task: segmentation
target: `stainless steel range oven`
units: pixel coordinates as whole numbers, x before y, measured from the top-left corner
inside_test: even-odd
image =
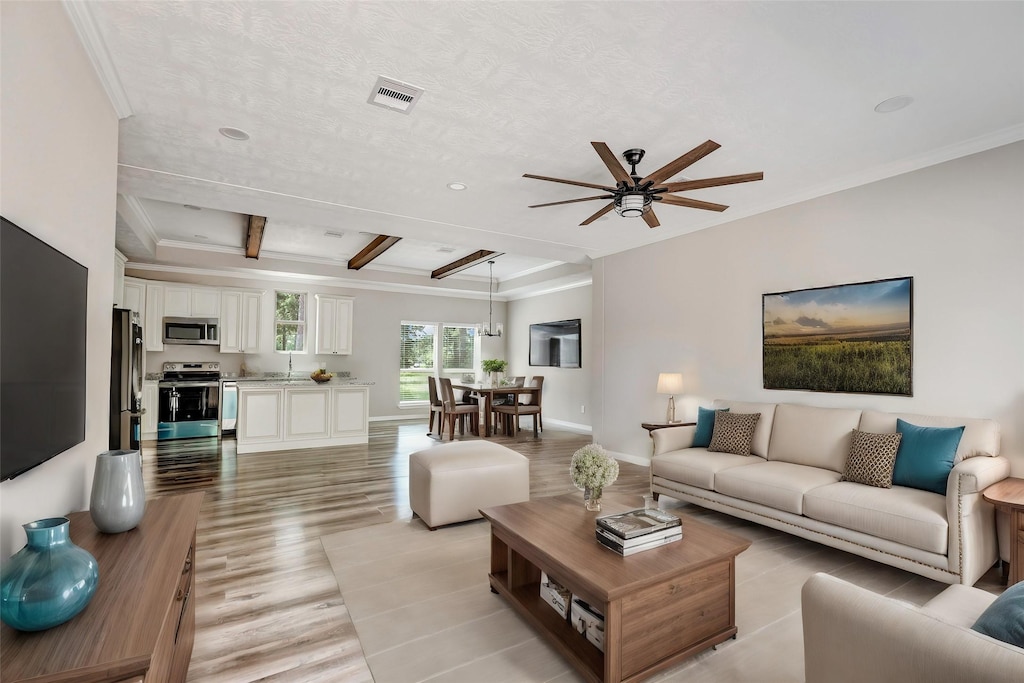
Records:
[[[162,440],[202,437],[215,437],[219,434],[220,384],[219,362],[165,362],[163,366],[163,378],[159,383],[159,399],[157,439]]]

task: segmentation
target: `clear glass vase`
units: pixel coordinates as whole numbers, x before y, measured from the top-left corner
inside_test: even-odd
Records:
[[[587,511],[601,511],[601,504],[602,488],[593,488],[587,487],[584,491],[584,500]]]

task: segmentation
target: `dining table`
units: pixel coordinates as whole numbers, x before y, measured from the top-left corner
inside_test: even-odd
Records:
[[[463,384],[461,385],[453,385],[453,389],[469,392],[473,396],[483,399],[484,437],[492,436],[492,407],[495,395],[513,395],[517,401],[520,394],[532,394],[540,390],[535,386],[518,387],[512,386],[493,386],[489,384]]]

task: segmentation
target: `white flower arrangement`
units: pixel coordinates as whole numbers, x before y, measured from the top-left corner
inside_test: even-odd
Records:
[[[588,444],[575,452],[572,457],[570,467],[570,472],[573,484],[580,489],[591,489],[599,493],[605,487],[611,484],[618,478],[619,466],[616,460],[608,455],[604,448],[597,444]]]

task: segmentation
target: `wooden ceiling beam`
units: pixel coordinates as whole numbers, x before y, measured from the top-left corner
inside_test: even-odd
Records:
[[[262,216],[249,215],[248,224],[245,252],[246,258],[258,259],[267,218]]]
[[[501,255],[501,252],[485,250],[478,250],[472,254],[434,270],[431,274],[431,279],[441,279],[457,273],[483,262]]]
[[[385,235],[378,235],[362,250],[348,261],[348,268],[354,270],[358,270],[371,262],[401,240],[401,237],[397,237]]]

